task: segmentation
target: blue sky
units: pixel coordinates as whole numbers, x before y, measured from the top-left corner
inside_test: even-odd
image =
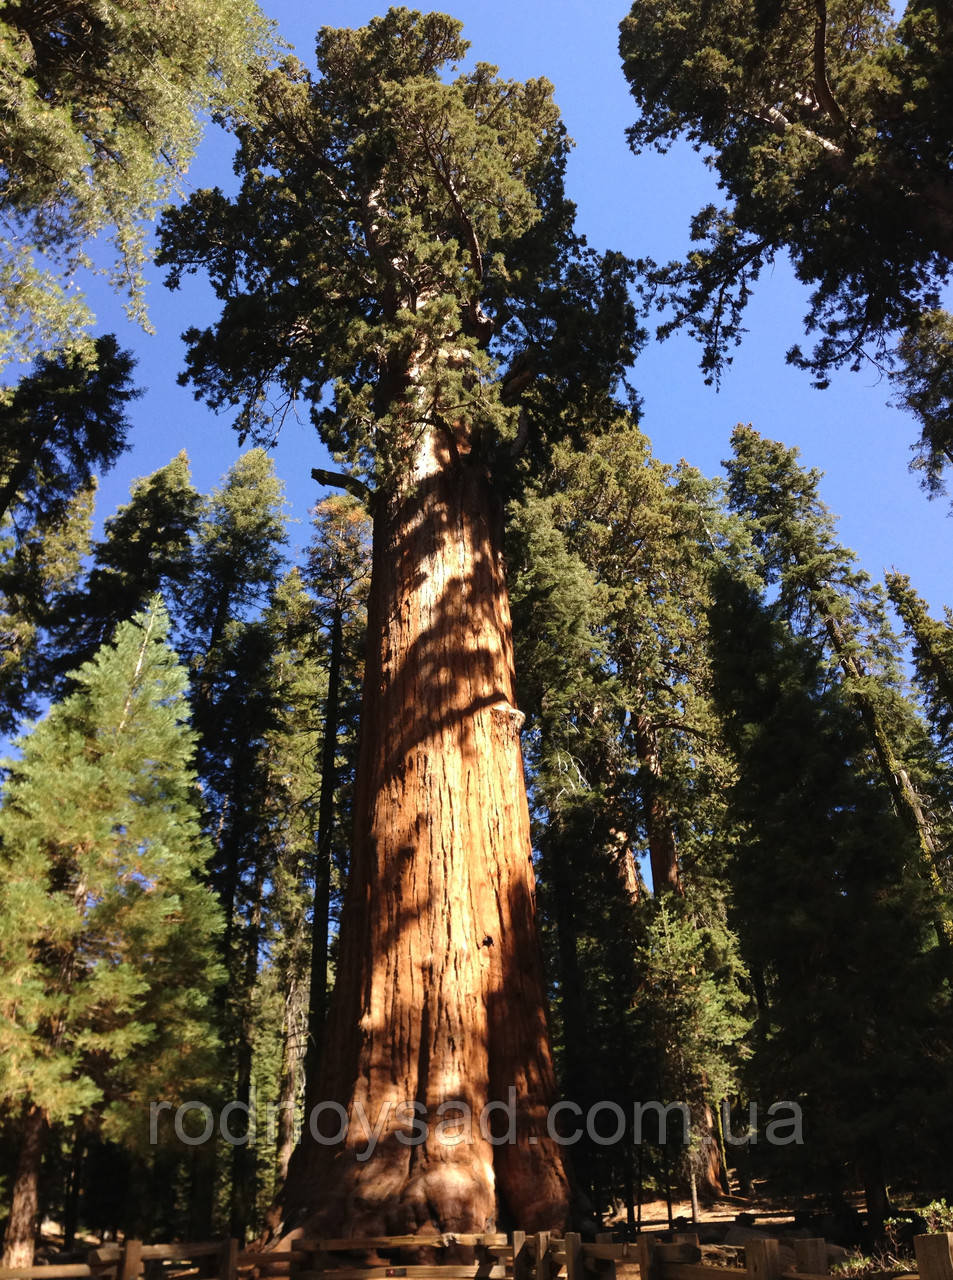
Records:
[[[841,520],[841,536],[874,577],[893,566],[907,573],[936,610],[953,600],[949,572],[949,501],[928,501],[908,467],[917,424],[887,404],[890,389],[872,373],[840,374],[826,392],[813,391],[808,376],[784,365],[784,352],[800,335],[808,298],[781,262],[763,277],[747,317],[749,332],[718,392],[705,386],[697,365],[699,349],[686,337],[648,345],[631,376],[644,401],[643,426],[662,460],[684,458],[708,474],[717,473],[735,423],[750,422],[762,433],[800,447],[804,462],[825,472],[822,495]],[[551,80],[575,147],[568,169],[568,190],[578,207],[578,224],[593,246],[664,261],[686,251],[690,215],[718,194],[702,158],[687,148],[634,157],[625,145],[624,130],[636,111],[621,74],[616,35],[626,0],[464,1],[449,10],[463,21],[473,57],[498,64],[503,75],[521,79],[542,75]],[[100,520],[125,500],[131,478],[155,470],[183,447],[192,456],[194,482],[204,490],[213,485],[240,451],[227,419],[217,418],[174,381],[183,364],[182,329],[214,318],[215,302],[199,283],[172,295],[156,282],[150,292],[150,314],[157,335],[148,337],[125,322],[119,302],[97,287],[94,300],[100,330],[115,330],[138,356],[137,382],[148,391],[134,407],[133,449],[103,482],[98,513]],[[383,6],[356,0],[316,3],[265,0],[262,6],[303,61],[312,63],[314,33],[320,25],[360,27]],[[324,454],[309,423],[287,421],[275,456],[301,536],[318,491],[309,474]],[[230,183],[232,143],[215,130],[204,143],[187,179],[187,189]]]

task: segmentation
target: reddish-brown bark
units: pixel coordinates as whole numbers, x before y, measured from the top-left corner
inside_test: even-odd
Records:
[[[352,867],[318,1098],[345,1107],[350,1123],[346,1139],[332,1147],[305,1136],[283,1197],[283,1224],[357,1236],[430,1229],[472,1233],[509,1219],[528,1231],[559,1226],[567,1217],[568,1187],[561,1150],[546,1131],[555,1090],[534,911],[534,878],[514,687],[511,627],[502,559],[500,510],[485,471],[450,441],[431,435],[420,445],[411,479],[397,492],[377,499]],[[488,1102],[506,1103],[513,1089],[515,1139],[495,1145],[481,1132],[480,1117]],[[412,1103],[429,1130],[426,1140],[408,1143]],[[466,1107],[473,1121],[460,1142],[449,1141],[461,1128],[454,1102]],[[321,1127],[329,1133],[338,1129],[338,1117],[326,1108]],[[369,1155],[363,1118],[378,1136]]]

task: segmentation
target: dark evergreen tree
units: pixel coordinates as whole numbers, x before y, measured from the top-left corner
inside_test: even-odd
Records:
[[[774,1098],[794,1100],[803,1110],[804,1152],[784,1152],[789,1169],[799,1166],[801,1177],[840,1193],[847,1189],[855,1160],[866,1189],[869,1221],[875,1234],[887,1208],[886,1184],[911,1168],[911,1153],[928,1163],[930,1124],[945,1135],[949,1120],[934,1109],[949,1052],[943,952],[930,928],[935,905],[922,880],[907,873],[917,852],[916,837],[896,811],[848,687],[831,679],[826,656],[816,637],[793,635],[780,605],[768,606],[745,584],[723,570],[712,610],[716,697],[738,765],[729,818],[738,825],[730,867],[734,922],[757,995],[758,1019],[751,1078]],[[916,1046],[931,1044],[927,1056]]]
[[[723,1079],[730,1078],[743,1025],[735,944],[726,925],[718,822],[723,812],[722,788],[732,769],[708,700],[706,551],[728,543],[729,522],[718,508],[713,488],[688,468],[668,469],[653,459],[645,436],[620,420],[580,451],[558,448],[537,494],[524,500],[515,517],[517,643],[533,746],[530,756],[545,904],[553,925],[565,1088],[572,1096],[687,1097],[695,1123],[688,1177],[712,1195],[721,1192],[716,1110]],[[653,1016],[648,961],[664,900],[668,941],[682,928],[698,932],[693,948],[706,958],[693,974],[688,963],[667,975],[671,991],[683,994],[707,981],[735,1035],[711,1048],[721,1064],[709,1077],[710,1060],[688,1052],[675,1063],[661,1017]],[[634,856],[648,858],[655,897],[638,886]],[[634,1217],[632,1167],[614,1168]],[[606,1153],[583,1149],[584,1162],[606,1165]],[[666,1156],[659,1171],[664,1179],[683,1171]],[[592,1071],[592,1042],[602,1045],[603,1068]],[[697,1073],[689,1090],[685,1070],[693,1057]],[[673,959],[686,948],[666,945],[660,951]]]
[[[138,394],[131,386],[132,358],[108,335],[88,348],[37,360],[31,373],[0,395],[0,613],[7,642],[0,665],[0,723],[8,734],[49,693],[56,650],[46,635],[63,603],[77,588],[81,559],[89,550],[90,520],[96,471],[109,469],[125,447],[128,403]]]
[[[305,1070],[307,1110],[320,1099],[316,1096],[329,994],[329,932],[331,928],[332,887],[341,888],[346,869],[353,817],[351,810],[352,789],[341,786],[345,776],[353,773],[356,757],[363,655],[366,638],[366,607],[371,568],[370,520],[362,503],[347,495],[334,495],[317,504],[314,515],[315,534],[308,548],[307,581],[327,646],[327,692],[324,707],[321,754],[320,800],[317,818],[318,839],[313,870],[314,888]]]
[[[0,733],[9,734],[17,728],[25,715],[37,713],[42,697],[49,692],[57,663],[56,620],[81,588],[84,559],[90,550],[95,481],[86,487],[78,491],[55,521],[14,531],[10,518],[0,523],[0,636],[3,642],[0,652]]]
[[[0,519],[15,506],[18,522],[29,528],[42,528],[56,521],[78,490],[89,484],[92,474],[109,469],[124,449],[129,425],[125,408],[139,393],[130,385],[134,361],[111,334],[97,339],[93,347],[37,360],[32,371],[0,397]]]
[[[886,585],[891,600],[900,616],[913,646],[913,658],[920,688],[924,693],[927,712],[932,729],[948,762],[953,761],[953,613],[947,606],[943,622],[930,616],[925,600],[917,595],[906,575],[891,573],[886,576]]]
[[[316,884],[320,864],[319,841],[323,778],[325,710],[330,674],[325,667],[325,637],[317,625],[317,611],[298,571],[293,569],[280,583],[264,620],[273,638],[270,667],[275,708],[273,723],[265,738],[268,790],[263,807],[263,837],[274,846],[270,916],[271,930],[269,963],[280,995],[280,1061],[276,1105],[274,1178],[265,1178],[268,1206],[285,1179],[297,1135],[305,1093],[305,1068],[309,1036],[310,986],[315,935],[327,936],[327,914],[318,910]]]
[[[903,691],[899,647],[886,617],[884,591],[855,566],[854,554],[837,542],[834,518],[818,496],[820,473],[800,467],[797,450],[763,438],[751,427],[738,426],[732,435],[733,457],[727,462],[729,502],[746,517],[761,556],[766,585],[778,587],[780,609],[799,633],[815,638],[827,653],[863,723],[872,750],[899,817],[915,837],[921,873],[935,895],[938,931],[953,944],[953,926],[940,872],[940,839],[916,781],[917,762],[927,749],[923,727]]]
[[[192,549],[192,572],[182,592],[181,627],[192,674],[194,721],[198,737],[197,767],[203,786],[206,828],[214,849],[208,865],[209,882],[220,902],[225,921],[221,948],[228,980],[219,1001],[231,1058],[228,1067],[234,1101],[241,1104],[232,1129],[241,1137],[242,1118],[252,1106],[257,987],[262,950],[269,935],[268,892],[275,869],[275,845],[266,838],[270,806],[277,802],[268,768],[268,736],[275,728],[277,706],[271,671],[275,640],[264,615],[280,580],[287,538],[281,485],[265,450],[255,448],[240,456],[200,511]],[[227,1191],[231,1234],[243,1239],[255,1219],[258,1175],[256,1149],[251,1142],[233,1144],[228,1153]],[[215,1173],[208,1167],[199,1175],[205,1231],[210,1230]],[[172,549],[185,549],[177,535]]]
[[[195,542],[203,500],[191,482],[188,458],[184,451],[151,475],[133,481],[129,502],[104,522],[105,537],[93,545],[93,561],[84,582],[50,611],[50,626],[56,652],[55,664],[61,672],[80,661],[87,660],[122,621],[129,619],[156,591],[161,593],[171,609],[173,627],[182,630],[184,601],[195,569]]]
[[[206,665],[212,662],[230,619],[246,616],[249,610],[264,608],[281,572],[286,541],[283,488],[275,473],[273,462],[264,449],[255,448],[242,455],[230,469],[223,482],[207,502],[200,522],[195,561],[185,613],[196,670],[197,697],[205,698]]]

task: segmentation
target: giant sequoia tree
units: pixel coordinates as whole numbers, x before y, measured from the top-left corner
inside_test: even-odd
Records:
[[[303,395],[324,440],[348,469],[340,483],[366,494],[373,514],[373,564],[351,875],[327,1037],[336,1047],[324,1067],[317,1096],[345,1108],[351,1124],[341,1142],[308,1142],[293,1165],[281,1211],[285,1226],[307,1219],[355,1235],[423,1228],[480,1231],[502,1211],[532,1230],[562,1221],[569,1191],[560,1151],[546,1131],[554,1087],[534,919],[533,878],[496,487],[520,451],[544,448],[543,431],[568,431],[608,400],[632,353],[635,331],[626,293],[628,265],[616,256],[598,257],[577,241],[560,181],[567,144],[547,81],[508,82],[483,63],[450,82],[440,76],[466,56],[459,22],[397,8],[359,30],[321,30],[315,78],[291,62],[261,82],[259,123],[240,132],[238,195],[201,191],[165,221],[162,252],[174,285],[184,271],[206,270],[224,306],[216,326],[189,334],[188,377],[212,406],[237,408],[240,430],[270,436],[272,411]],[[512,1140],[477,1123],[489,1101],[506,1101],[512,1085],[516,1101]],[[468,1135],[452,1122],[462,1107],[474,1117]]]
[[[742,330],[743,311],[755,278],[782,250],[790,253],[798,278],[814,289],[805,328],[819,337],[811,354],[792,347],[788,359],[812,371],[823,386],[834,368],[871,361],[896,371],[901,397],[922,423],[919,464],[933,483],[953,455],[953,318],[941,307],[953,253],[953,176],[951,154],[953,20],[948,7],[933,0],[911,0],[898,23],[885,0],[815,0],[803,5],[783,5],[776,0],[640,0],[622,24],[620,46],[626,75],[642,116],[628,132],[633,149],[653,145],[664,151],[679,135],[710,154],[728,205],[704,207],[692,222],[693,249],[684,262],[646,265],[646,287],[673,308],[663,332],[684,324],[704,343],[703,369],[717,378]]]

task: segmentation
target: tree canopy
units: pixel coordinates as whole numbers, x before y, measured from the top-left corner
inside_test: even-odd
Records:
[[[93,265],[92,241],[106,232],[115,251],[109,279],[128,296],[132,313],[143,319],[141,268],[145,260],[145,227],[177,188],[197,146],[207,113],[239,111],[249,89],[249,68],[265,45],[267,26],[253,0],[179,0],[174,4],[156,4],[146,0],[53,0],[42,4],[13,0],[0,13],[0,107],[5,121],[0,146],[0,212],[6,225],[0,243],[0,362],[71,343],[92,318],[72,279],[76,267]]]
[[[664,151],[679,136],[706,153],[729,203],[723,208],[708,204],[691,221],[693,248],[683,262],[642,264],[644,295],[672,311],[660,333],[685,325],[703,345],[702,366],[708,380],[717,380],[743,332],[744,309],[759,273],[786,249],[799,279],[813,288],[804,328],[818,337],[812,352],[793,345],[787,359],[813,373],[817,386],[825,386],[834,368],[871,363],[894,376],[900,397],[921,420],[918,463],[934,486],[953,449],[950,423],[953,328],[942,304],[953,252],[951,17],[944,4],[913,0],[897,22],[884,0],[817,0],[806,6],[786,6],[770,0],[721,0],[708,6],[681,0],[637,2],[622,23],[620,46],[626,76],[642,116],[628,131],[633,150],[652,145]]]
[[[139,394],[130,384],[134,361],[129,353],[121,349],[112,334],[97,338],[90,348],[37,359],[32,369],[0,403],[0,520],[14,504],[18,505],[20,522],[45,524],[55,520],[82,485],[88,483],[97,468],[108,470],[126,446],[129,423],[125,407]]]
[[[451,431],[448,409],[478,425],[484,449],[518,434],[516,398],[531,382],[549,381],[535,392],[555,425],[575,413],[587,385],[598,390],[618,383],[639,339],[626,289],[632,274],[625,258],[589,251],[572,230],[573,209],[563,193],[562,174],[568,143],[547,81],[505,81],[485,62],[448,83],[439,74],[463,59],[467,49],[459,21],[396,7],[359,30],[322,28],[317,38],[317,77],[292,60],[262,78],[255,123],[239,128],[241,191],[232,199],[217,189],[201,191],[163,219],[159,262],[168,265],[173,288],[187,272],[205,271],[224,307],[215,327],[188,330],[188,379],[213,407],[237,409],[239,431],[267,441],[294,398],[303,395],[327,445],[371,484],[382,485],[405,464],[408,442],[393,431],[413,382],[419,425]]]

